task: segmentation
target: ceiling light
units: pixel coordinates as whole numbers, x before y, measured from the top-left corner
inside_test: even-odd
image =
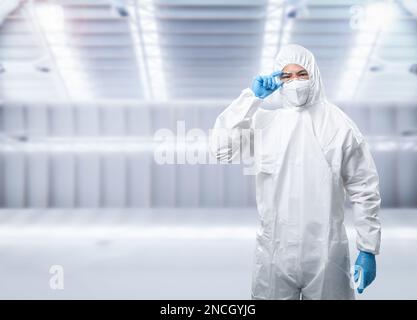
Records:
[[[391,2],[376,2],[370,4],[366,6],[365,13],[365,26],[364,24],[365,29],[372,29],[370,30],[378,29],[389,26],[393,21],[395,17],[395,9]]]

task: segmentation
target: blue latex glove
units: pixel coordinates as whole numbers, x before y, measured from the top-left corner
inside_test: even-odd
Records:
[[[355,263],[354,272],[354,281],[357,282],[360,277],[360,280],[359,286],[356,291],[361,294],[364,290],[364,289],[372,283],[376,276],[376,262],[374,254],[362,251],[360,252]],[[358,276],[361,272],[361,277]]]
[[[283,83],[276,79],[275,77],[279,77],[282,73],[281,71],[276,71],[277,72],[273,72],[271,75],[265,76],[258,76],[253,80],[252,87],[252,91],[254,92],[255,96],[262,99],[265,98],[271,94],[276,90],[281,87]]]

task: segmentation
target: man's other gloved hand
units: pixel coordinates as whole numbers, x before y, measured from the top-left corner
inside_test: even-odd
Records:
[[[359,278],[362,278],[357,289],[360,294],[364,291],[364,289],[370,285],[374,280],[376,276],[376,262],[374,254],[362,251],[360,252],[355,263],[354,276],[354,281],[357,282]],[[359,276],[361,272],[361,277]]]

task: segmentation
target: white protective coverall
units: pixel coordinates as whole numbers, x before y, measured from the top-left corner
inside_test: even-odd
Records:
[[[251,295],[253,299],[355,299],[350,280],[350,267],[348,241],[344,224],[344,204],[346,195],[353,206],[357,249],[375,254],[379,253],[381,229],[378,214],[380,204],[379,181],[374,162],[364,138],[350,118],[326,99],[319,71],[312,53],[299,45],[288,45],[282,48],[276,59],[275,71],[282,70],[287,64],[299,64],[307,70],[312,83],[307,102],[303,107],[292,107],[283,99],[282,105],[271,112],[259,107],[264,101],[254,96],[252,90],[248,88],[219,115],[212,130],[209,145],[210,151],[222,162],[229,162],[246,153],[245,149],[255,150],[248,154],[254,158],[256,173],[256,194],[259,222],[259,227],[256,237],[256,246]],[[261,133],[261,139],[248,138],[241,134],[247,128]],[[272,94],[280,94],[278,90]]]

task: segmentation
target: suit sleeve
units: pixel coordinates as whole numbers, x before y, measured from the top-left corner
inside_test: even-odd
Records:
[[[213,129],[211,131],[209,141],[209,150],[216,158],[218,160],[223,163],[228,163],[239,157],[246,157],[250,155],[250,151],[252,124],[252,119],[258,107],[262,102],[262,100],[256,97],[253,93],[251,89],[248,88],[243,90],[240,96],[231,103],[216,119]]]
[[[353,143],[344,149],[342,175],[347,195],[353,206],[354,214],[354,224],[356,231],[356,245],[359,250],[375,254],[379,253],[381,237],[381,227],[378,213],[379,213],[380,204],[381,200],[379,190],[379,179],[375,164],[367,144],[364,140],[360,141],[353,139]]]

